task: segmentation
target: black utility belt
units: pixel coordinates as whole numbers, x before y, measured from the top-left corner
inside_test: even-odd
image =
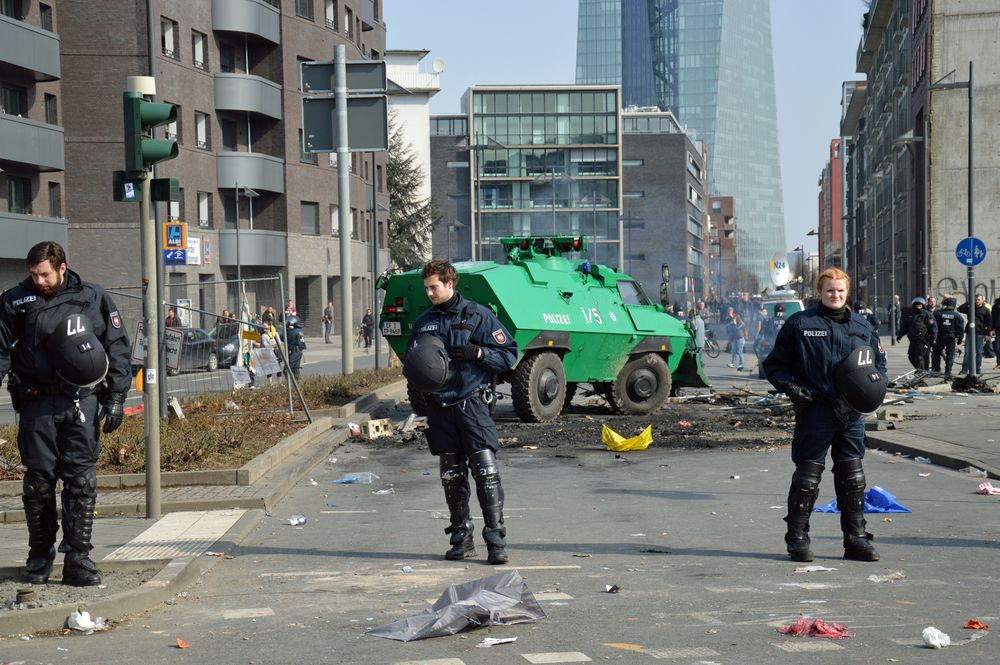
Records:
[[[12,392],[16,392],[20,396],[31,398],[60,395],[76,398],[86,397],[94,393],[93,389],[78,389],[67,386],[56,385],[52,384],[35,385],[29,384],[18,384],[9,386]]]

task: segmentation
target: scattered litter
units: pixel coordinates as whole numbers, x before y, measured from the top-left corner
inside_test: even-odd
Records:
[[[967,622],[963,627],[964,629],[981,630],[989,630],[989,624],[984,624],[977,619],[971,618]]]
[[[646,549],[640,550],[640,553],[667,554],[672,554],[671,551],[653,548]]]
[[[179,637],[175,637],[177,649],[185,649],[189,648],[189,644],[185,641]]]
[[[987,482],[981,483],[978,487],[977,493],[984,495],[995,495],[1000,494],[1000,489],[996,488],[988,481]]]
[[[797,567],[793,572],[797,574],[803,573],[826,572],[830,572],[838,569],[819,565],[812,565],[808,566]]]
[[[393,425],[391,421],[383,418],[366,421],[361,426],[361,432],[366,440],[375,440],[393,435]]]
[[[873,574],[867,577],[867,581],[877,583],[890,583],[902,580],[906,577],[905,573],[901,571],[898,571],[887,574]]]
[[[397,620],[387,625],[370,630],[368,634],[406,642],[414,640],[455,634],[467,628],[496,625],[509,625],[534,621],[547,617],[516,569],[509,572],[448,587],[430,609],[419,614]]]
[[[499,638],[489,637],[485,637],[481,643],[476,646],[478,647],[491,647],[497,645],[516,642],[517,638],[516,636],[512,637],[505,637]]]
[[[538,446],[533,444],[527,444],[520,446],[524,449],[534,450],[538,449]]]
[[[922,478],[925,478],[930,476],[932,474],[929,472],[927,473],[919,473],[918,476]]]
[[[361,438],[361,429],[359,424],[349,422],[348,424],[349,434],[351,438]]]
[[[293,515],[288,518],[288,523],[293,526],[298,526],[306,523],[306,516],[299,514]]]
[[[394,494],[395,492],[394,488],[388,488],[377,490],[372,490],[372,494],[382,495],[387,494]]]
[[[371,472],[362,472],[360,473],[350,473],[332,481],[333,484],[372,484],[379,476]]]
[[[582,558],[592,558],[592,554],[586,553],[576,553],[572,555],[573,557]]]
[[[951,645],[950,637],[945,633],[932,626],[925,628],[922,632],[922,638],[926,646],[930,648],[939,649]]]
[[[733,474],[729,477],[734,480],[739,480],[740,478],[740,476],[735,474]]]
[[[21,641],[29,641],[31,640],[31,636],[29,636],[25,635],[20,638]]]
[[[309,478],[308,480],[308,484],[311,486],[317,486],[318,484],[318,482],[312,478]]]
[[[615,594],[620,592],[620,587],[616,584],[614,585],[606,585],[605,592],[611,594]]]
[[[866,491],[864,498],[864,512],[869,513],[912,513],[910,509],[896,502],[896,496],[878,486],[873,486]],[[834,499],[827,504],[815,508],[815,512],[835,513],[840,512],[836,502],[838,500]]]
[[[844,625],[836,623],[827,624],[823,619],[814,619],[808,620],[804,618],[800,617],[795,623],[789,626],[776,628],[778,632],[784,634],[799,637],[820,637],[832,639],[839,639],[853,637],[856,635],[848,631],[848,627]]]
[[[923,464],[932,464],[932,460],[930,458],[919,456],[917,456],[913,459],[917,462]]]
[[[602,442],[606,445],[608,449],[617,452],[644,450],[652,443],[652,426],[648,425],[639,435],[629,438],[625,438],[604,424],[602,427]]]
[[[678,421],[677,425],[680,427],[685,428],[690,428],[692,425],[692,423],[688,421],[685,421],[681,420],[683,421]]]
[[[985,470],[976,468],[976,467],[969,466],[960,470],[960,472],[970,475],[974,477],[979,477],[986,478],[989,476]]]
[[[773,505],[768,508],[772,509],[776,509],[778,510],[786,508],[786,506],[778,505]]]
[[[401,568],[401,570],[404,574],[408,574],[413,572],[413,570],[412,566],[406,565]]]
[[[629,535],[631,536],[629,537],[644,537],[647,535],[644,533],[634,533]]]
[[[92,630],[96,624],[91,618],[89,612],[85,611],[74,610],[69,616],[66,621],[67,627],[74,630],[83,631]]]
[[[338,461],[336,456],[332,456],[328,459],[328,463],[331,464],[336,464],[337,462]]]
[[[209,551],[205,552],[205,556],[207,556],[228,559],[233,559],[234,557],[223,552],[218,552]]]
[[[883,520],[883,522],[887,523],[891,523],[892,522],[892,518],[888,517],[884,517]]]

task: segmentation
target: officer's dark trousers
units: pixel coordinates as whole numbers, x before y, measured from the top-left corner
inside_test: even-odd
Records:
[[[956,344],[955,336],[950,335],[939,335],[934,346],[933,362],[932,369],[936,372],[940,372],[942,365],[942,354],[944,359],[944,372],[950,376],[954,360]]]
[[[300,348],[295,348],[289,347],[289,369],[295,378],[299,378],[302,359],[303,357],[303,350]]]
[[[505,563],[506,532],[503,515],[503,502],[504,496],[495,455],[499,445],[496,427],[483,396],[478,392],[459,404],[442,408],[432,398],[427,400],[428,428],[426,435],[431,453],[440,457],[441,479],[451,517],[451,523],[445,532],[451,534],[452,548],[446,558],[462,558],[473,554],[468,502],[471,494],[466,473],[471,469],[484,521],[483,537],[490,549],[490,563]]]
[[[85,419],[83,423],[75,413],[73,398],[63,394],[25,399],[20,414],[18,445],[22,460],[26,468],[23,500],[29,533],[29,559],[49,556],[57,531],[55,494],[56,480],[63,480],[62,503],[63,535],[60,551],[86,557],[92,548],[91,537],[97,493],[94,467],[98,460],[99,446],[97,396],[89,395],[80,399],[80,411]]]
[[[909,339],[908,360],[915,369],[922,370],[928,369],[929,353],[928,346],[921,340]]]

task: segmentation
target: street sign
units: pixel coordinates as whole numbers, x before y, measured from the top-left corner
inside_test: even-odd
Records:
[[[164,265],[187,265],[187,253],[186,249],[164,249]]]
[[[175,371],[179,371],[183,343],[184,331],[172,328],[166,328],[163,333],[163,341],[165,352],[166,366],[168,370]]]
[[[967,266],[974,266],[979,264],[985,259],[987,251],[984,242],[978,238],[969,236],[961,240],[956,247],[956,257],[961,264]]]
[[[386,65],[384,61],[348,61],[346,66],[347,87],[350,95],[356,92],[384,92],[387,86],[386,71]],[[300,86],[303,92],[310,94],[333,94],[336,63],[332,61],[309,61],[300,63]]]
[[[137,321],[136,333],[133,339],[131,354],[131,359],[132,363],[137,365],[144,364],[146,356],[146,339],[144,335],[144,326],[143,321]]]
[[[353,95],[347,98],[348,132],[348,144],[350,152],[388,151],[388,108],[386,95],[380,93],[374,95]],[[307,153],[335,152],[336,103],[334,97],[308,97],[303,99],[303,151]]]
[[[163,224],[163,249],[187,249],[186,222],[167,222]]]

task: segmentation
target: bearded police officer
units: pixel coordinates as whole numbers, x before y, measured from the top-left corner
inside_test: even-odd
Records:
[[[490,414],[496,375],[511,369],[517,359],[517,347],[511,335],[490,309],[467,299],[456,291],[459,276],[447,260],[435,259],[426,264],[421,274],[426,294],[433,306],[418,317],[414,323],[404,362],[404,372],[413,387],[425,393],[429,428],[426,434],[431,453],[440,457],[440,475],[450,513],[450,548],[445,555],[448,560],[459,560],[475,555],[469,505],[470,491],[468,469],[472,472],[485,525],[483,531],[490,564],[505,564],[508,560],[503,512],[504,495],[495,454],[499,446],[497,430]]]
[[[792,315],[778,333],[774,348],[764,363],[765,375],[775,387],[789,397],[795,406],[796,418],[792,444],[792,459],[796,466],[789,491],[786,541],[788,554],[793,561],[813,561],[809,533],[809,518],[815,504],[828,449],[832,452],[834,481],[844,538],[844,558],[862,561],[876,561],[880,557],[871,544],[863,514],[866,483],[862,465],[865,448],[865,426],[863,414],[874,410],[883,400],[888,379],[885,355],[876,332],[864,316],[852,312],[846,305],[850,277],[838,268],[828,268],[820,274],[816,286],[821,298],[821,305]]]
[[[960,343],[965,327],[965,318],[955,310],[956,299],[952,297],[945,297],[942,302],[942,306],[934,312],[937,329],[937,336],[933,351],[932,368],[934,372],[940,372],[942,365],[942,354],[944,359],[944,370],[946,379],[950,379],[955,354],[956,342]]]
[[[52,571],[58,527],[55,496],[56,480],[62,480],[62,540],[58,550],[65,554],[62,583],[78,586],[99,585],[102,579],[89,554],[97,492],[94,467],[98,459],[100,419],[105,433],[113,432],[122,422],[123,407],[130,382],[130,347],[123,321],[112,299],[100,286],[82,281],[67,265],[65,252],[58,243],[46,241],[33,246],[25,259],[31,277],[0,295],[0,378],[9,371],[8,388],[19,416],[18,447],[26,471],[23,482],[23,502],[29,535],[29,549],[25,570],[25,582],[46,583]]]

